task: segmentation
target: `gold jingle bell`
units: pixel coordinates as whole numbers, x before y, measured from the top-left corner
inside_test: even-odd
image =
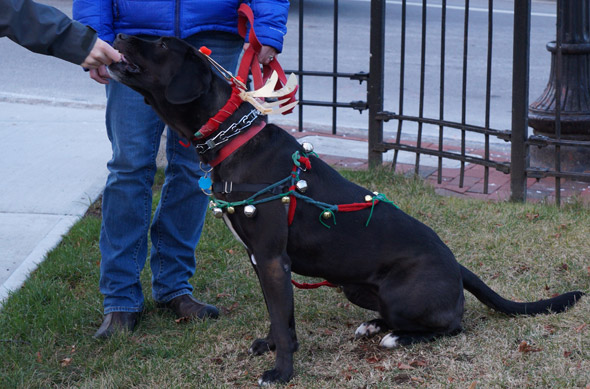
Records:
[[[369,195],[366,195],[365,197],[365,201],[368,202],[372,202],[373,200],[373,196]]]
[[[228,206],[227,209],[227,213],[230,214],[234,214],[235,212],[235,208],[231,206]]]
[[[332,217],[332,213],[329,211],[324,211],[322,214],[322,218],[325,219],[330,219]]]
[[[301,193],[305,193],[308,188],[308,184],[307,184],[306,180],[299,180],[296,184],[296,189]]]
[[[281,202],[284,204],[289,204],[290,202],[290,197],[288,196],[284,196],[281,198]]]
[[[214,207],[212,210],[213,216],[217,218],[222,218],[223,216],[223,211],[222,209],[218,207]]]
[[[249,218],[251,218],[255,216],[257,210],[255,206],[251,205],[246,205],[244,208],[244,215]]]
[[[313,152],[314,148],[312,144],[308,142],[303,142],[302,145],[304,152],[309,153]]]

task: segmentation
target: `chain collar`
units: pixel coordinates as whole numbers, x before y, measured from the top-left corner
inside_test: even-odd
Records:
[[[257,109],[253,109],[239,120],[230,125],[227,129],[219,131],[213,137],[202,143],[198,143],[194,146],[199,154],[204,154],[213,149],[230,141],[234,137],[238,135],[252,124],[260,114]]]

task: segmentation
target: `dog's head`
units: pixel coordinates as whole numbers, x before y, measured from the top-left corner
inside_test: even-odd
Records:
[[[162,37],[156,40],[150,40],[119,34],[113,46],[123,54],[123,61],[108,66],[109,72],[114,79],[130,87],[143,95],[147,103],[151,105],[166,123],[189,139],[197,128],[206,122],[224,102],[224,93],[220,93],[219,80],[225,82],[214,74],[207,59],[196,49],[182,40],[171,37]]]

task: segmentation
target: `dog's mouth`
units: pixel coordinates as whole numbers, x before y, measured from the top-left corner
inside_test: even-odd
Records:
[[[129,73],[138,73],[142,70],[141,69],[138,65],[129,60],[123,55],[121,57],[121,62],[120,62],[123,66],[123,70]]]
[[[137,74],[141,72],[141,67],[128,59],[123,54],[121,57],[121,61],[112,64],[108,66],[109,73],[132,74]]]

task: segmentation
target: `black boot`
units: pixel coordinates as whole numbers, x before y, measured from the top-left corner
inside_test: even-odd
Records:
[[[133,331],[138,322],[140,314],[139,312],[111,312],[105,316],[101,326],[94,335],[94,338],[99,339],[104,339],[108,338],[114,334],[127,331],[129,332]]]
[[[168,309],[175,313],[177,318],[185,318],[192,319],[196,318],[200,319],[211,318],[216,319],[219,315],[219,311],[215,306],[199,302],[191,294],[185,294],[172,299],[166,303],[158,303],[157,307]]]

